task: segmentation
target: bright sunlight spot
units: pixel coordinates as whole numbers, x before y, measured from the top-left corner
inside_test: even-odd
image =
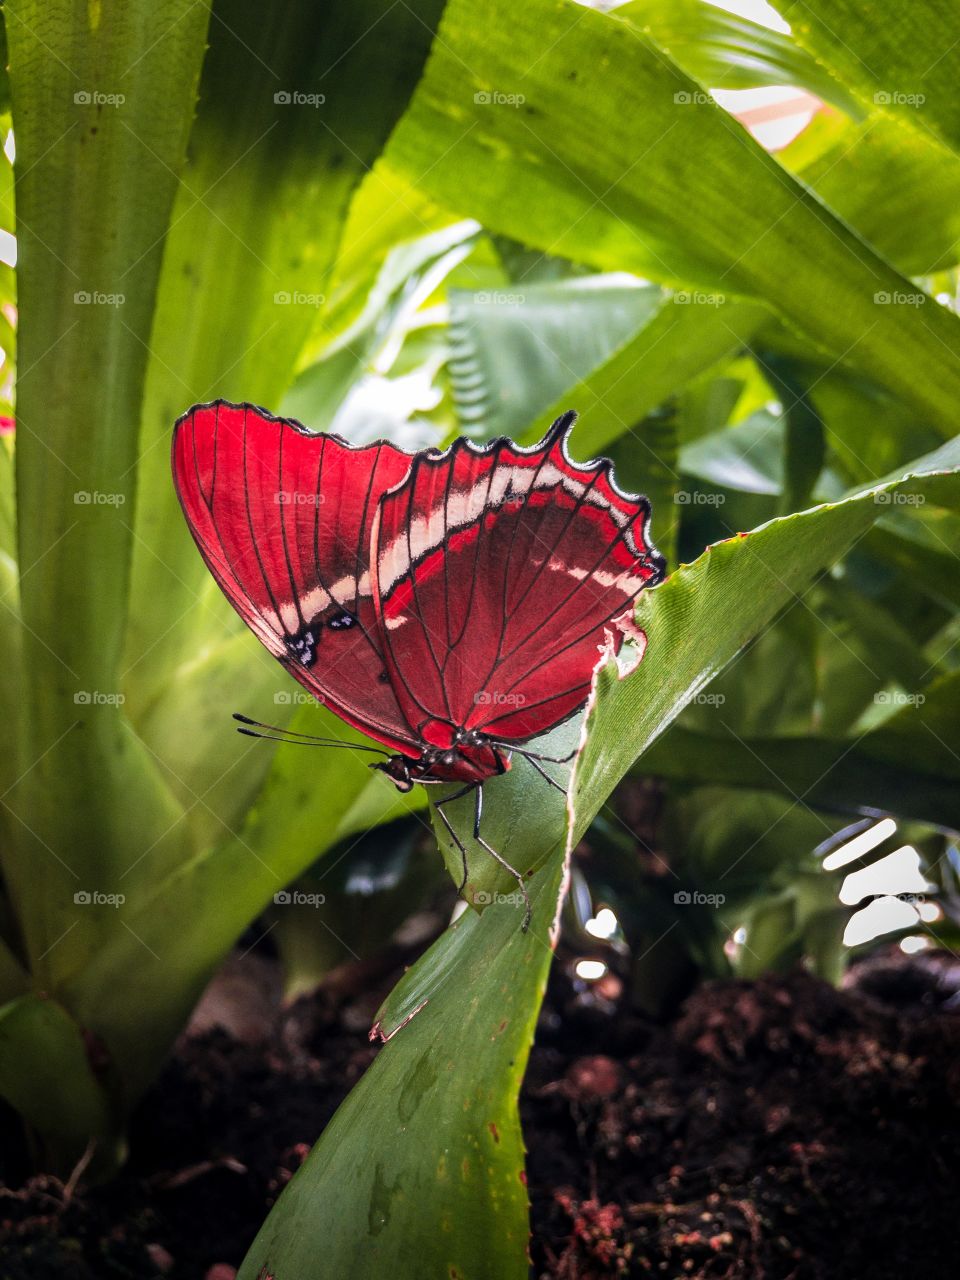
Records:
[[[874,899],[870,904],[854,914],[848,922],[843,937],[844,944],[848,947],[856,946],[870,941],[892,931],[910,927],[918,923],[918,913],[914,905],[897,897],[888,896]]]
[[[922,935],[911,935],[902,939],[900,943],[900,947],[903,952],[909,955],[915,954],[922,951],[930,949],[932,944],[928,938]]]
[[[770,86],[766,87],[737,90],[725,90],[720,87],[712,87],[711,93],[718,103],[739,120],[765,149],[775,151],[787,145],[805,128],[821,105],[817,96],[791,86]]]
[[[614,936],[618,928],[618,920],[614,913],[611,909],[604,907],[598,912],[596,916],[588,920],[584,926],[587,932],[593,936],[602,939],[608,939]]]
[[[603,961],[583,959],[578,961],[575,967],[575,972],[578,977],[586,981],[597,981],[603,977],[607,971],[607,966]]]
[[[15,267],[17,262],[17,241],[14,235],[4,230],[0,230],[0,262],[11,267]]]
[[[894,834],[897,825],[892,818],[886,818],[844,844],[826,856],[823,861],[823,869],[829,871],[837,869],[864,855]]]
[[[773,152],[787,145],[807,126],[821,104],[816,97],[792,86],[772,86],[745,90],[724,90],[718,87],[711,90],[718,103],[737,117],[763,147]],[[707,0],[715,7],[755,22],[777,32],[788,34],[791,26],[765,0]]]
[[[911,845],[905,845],[869,866],[849,874],[845,879],[839,893],[840,901],[845,905],[855,905],[868,896],[891,894],[924,894],[936,888],[926,880],[920,869],[920,858],[918,853]]]

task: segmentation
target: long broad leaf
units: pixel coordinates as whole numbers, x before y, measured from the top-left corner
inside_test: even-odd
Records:
[[[312,330],[323,323],[329,275],[355,189],[379,153],[421,72],[441,0],[432,0],[417,13],[386,0],[316,6],[304,0],[269,9],[248,0],[222,0],[214,9],[211,47],[204,67],[197,123],[191,138],[190,161],[173,213],[152,340],[143,429],[143,496],[138,512],[133,612],[128,648],[132,692],[143,698],[153,693],[171,668],[208,638],[212,620],[194,607],[199,596],[232,625],[233,617],[216,595],[207,597],[208,577],[181,519],[169,479],[169,433],[175,419],[192,403],[222,397],[275,407],[292,380],[297,360]],[[149,662],[133,665],[148,651]]]
[[[694,564],[671,576],[659,589],[641,597],[634,618],[650,638],[650,650],[634,675],[619,680],[615,664],[607,664],[598,670],[595,704],[587,717],[586,746],[578,759],[573,786],[574,834],[581,835],[616,781],[757,630],[754,609],[778,611],[817,570],[835,561],[887,508],[887,494],[924,494],[929,500],[954,502],[960,492],[960,436],[917,463],[899,478],[861,491],[843,500],[772,521],[757,530],[712,546]]]
[[[897,741],[879,729],[860,742],[816,737],[742,738],[731,735],[708,735],[675,727],[652,747],[642,765],[647,772],[682,782],[779,791],[809,807],[878,810],[955,828],[960,827],[957,777],[925,771],[912,763],[911,749],[922,739],[922,731],[904,741]],[[896,758],[881,761],[872,753],[878,749]],[[940,749],[938,764],[941,768],[947,753]],[[932,734],[923,747],[936,743]]]
[[[818,570],[841,555],[884,509],[880,494],[924,492],[932,499],[956,495],[960,462],[960,439],[918,463],[909,475],[836,503],[773,521],[753,532],[717,545],[641,599],[635,615],[649,642],[638,669],[623,677],[615,660],[599,666],[564,815],[561,797],[522,765],[488,788],[489,838],[501,841],[520,868],[542,867],[533,882],[535,913],[529,934],[519,931],[520,903],[515,893],[500,897],[496,880],[477,890],[472,867],[468,895],[484,915],[463,917],[411,970],[382,1010],[377,1030],[391,1039],[372,1068],[342,1107],[266,1222],[240,1271],[240,1280],[271,1273],[289,1280],[317,1280],[332,1273],[377,1278],[388,1264],[431,1280],[526,1276],[516,1096],[547,972],[558,896],[572,849],[620,777],[689,702]],[[461,838],[479,855],[470,838],[469,812],[456,811]],[[567,817],[566,839],[557,833]]]
[[[953,433],[960,382],[960,321],[940,306],[880,305],[877,297],[915,297],[917,290],[772,158],[626,17],[587,10],[571,1],[533,0],[520,11],[498,0],[479,11],[466,0],[450,0],[423,80],[387,151],[391,161],[441,203],[459,209],[492,229],[539,248],[607,270],[628,270],[663,281],[765,299],[831,355],[858,367],[931,416],[945,436]],[[602,79],[589,78],[593,67],[603,67]]]
[[[932,131],[954,150],[960,150],[960,108],[955,89],[960,70],[960,14],[955,7],[940,0],[911,0],[910,4],[879,0],[867,7],[854,0],[777,0],[776,8],[790,24],[795,40],[842,80],[867,107],[878,107],[911,123],[919,131]]]
[[[81,1030],[63,1007],[42,995],[25,994],[0,1007],[0,1095],[13,1105],[45,1143],[44,1157],[65,1178],[84,1151],[91,1134],[105,1135],[116,1127],[108,1097],[92,1065],[89,1049]],[[103,1168],[108,1166],[112,1153],[100,1152]]]
[[[856,117],[864,114],[863,106],[834,73],[788,36],[702,0],[632,0],[619,11],[702,83],[716,88],[740,89],[766,85],[790,85],[802,88]]]
[[[547,406],[605,362],[650,323],[660,308],[661,290],[619,277],[592,276],[535,283],[518,282],[498,290],[450,290],[450,378],[455,407],[464,434],[489,438],[503,434],[519,438],[533,419],[542,416]]]
[[[777,153],[778,160],[800,176],[869,243],[906,274],[922,274],[956,261],[960,226],[957,189],[960,184],[959,157],[930,130],[916,127],[917,112],[890,112],[881,94],[851,93],[830,66],[818,60],[794,38],[717,8],[706,0],[633,0],[618,11],[641,27],[659,47],[702,84],[725,90],[787,84],[801,87],[844,110],[852,119],[825,112],[816,117],[793,145]]]
[[[289,884],[341,840],[419,808],[424,797],[400,795],[381,775],[371,775],[367,755],[347,750],[317,752],[281,746],[245,821],[232,831],[210,811],[208,825],[218,828],[218,839],[138,893],[128,893],[119,928],[85,967],[73,973],[63,987],[65,1004],[109,1046],[132,1099],[150,1079],[205,984],[243,929]],[[291,725],[305,732],[333,734],[348,743],[366,741],[347,729],[330,713],[311,705],[298,711]],[[329,911],[317,911],[316,928],[338,931],[338,924]],[[204,808],[208,803],[202,792],[196,792],[191,802]],[[241,738],[257,751],[267,745]]]
[[[21,907],[26,944],[47,982],[111,928],[111,912],[76,912],[72,894],[105,888],[130,857],[130,823],[161,857],[174,853],[164,834],[176,823],[178,807],[124,723],[118,685],[126,613],[140,407],[161,250],[192,118],[208,17],[206,4],[180,0],[161,6],[138,0],[105,8],[17,1],[4,7],[17,142],[16,205],[19,257],[18,276],[17,485],[21,607],[25,632],[23,693],[31,708],[24,727],[23,784],[7,797],[20,847],[12,890]]]
[[[525,433],[524,438],[535,442],[568,403],[580,406],[584,420],[577,439],[582,448],[593,453],[605,448],[694,377],[734,353],[747,342],[769,313],[761,304],[693,291],[681,290],[667,296],[649,323],[584,379],[553,402]]]

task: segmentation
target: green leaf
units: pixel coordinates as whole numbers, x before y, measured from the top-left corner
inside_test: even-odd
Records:
[[[810,362],[804,370],[810,382],[810,397],[823,420],[832,464],[839,467],[850,483],[868,482],[888,473],[936,446],[936,435],[926,418],[895,400],[872,382]],[[761,350],[761,360],[770,359],[770,351],[765,345]]]
[[[46,1158],[54,1163],[50,1167],[65,1177],[83,1153],[91,1134],[108,1134],[113,1123],[106,1093],[92,1068],[90,1056],[79,1027],[61,1006],[49,999],[29,993],[0,1007],[0,1093],[43,1139]]]
[[[222,840],[226,831],[238,828],[255,798],[273,759],[273,749],[265,742],[257,743],[236,733],[232,713],[261,711],[270,723],[287,720],[298,695],[284,686],[288,681],[276,662],[246,629],[204,649],[174,671],[170,685],[140,716],[141,742],[152,754],[157,768],[186,812],[192,838],[199,849]],[[317,760],[315,766],[322,775],[322,762]]]
[[[859,235],[906,275],[923,275],[956,264],[960,257],[960,158],[931,133],[919,133],[901,121],[879,111],[860,125],[848,124],[817,157],[804,163],[804,153],[809,144],[805,134],[778,155],[782,163],[797,171],[800,178],[815,189],[825,203],[858,230]]]
[[[570,852],[621,776],[696,694],[821,566],[837,558],[882,509],[875,492],[928,490],[935,497],[958,489],[960,438],[917,464],[910,476],[840,502],[776,520],[751,534],[717,545],[639,600],[635,618],[648,635],[648,650],[636,670],[622,678],[616,661],[599,666],[572,782],[568,816],[561,797],[522,762],[487,787],[484,836],[523,872],[542,868],[532,880],[533,922],[526,935],[518,927],[521,902],[499,868],[480,865],[471,836],[472,806],[462,803],[450,816],[471,853],[466,895],[484,914],[466,913],[405,977],[380,1014],[378,1029],[390,1042],[338,1113],[262,1228],[239,1274],[241,1280],[254,1280],[262,1268],[292,1280],[313,1280],[329,1273],[378,1277],[389,1259],[415,1256],[419,1274],[465,1278],[527,1275],[516,1098],[550,959],[551,930]],[[458,860],[447,839],[444,853],[455,876]],[[554,732],[551,743],[577,730],[570,724]]]
[[[768,313],[759,304],[728,299],[723,296],[681,290],[665,298],[650,322],[579,383],[572,386],[543,410],[524,434],[525,439],[536,440],[565,408],[575,404],[583,417],[579,440],[585,450],[594,453],[610,444],[698,374],[738,351],[750,338]]]
[[[954,150],[960,149],[960,110],[955,89],[960,70],[960,13],[940,0],[914,0],[906,5],[887,0],[867,8],[853,0],[779,0],[776,7],[791,26],[794,39],[841,79],[851,92],[868,107],[882,109],[922,132],[932,131]]]
[[[867,95],[852,94],[831,67],[819,62],[792,38],[698,0],[635,0],[618,11],[636,21],[657,45],[702,84],[727,90],[773,85],[795,85],[812,93],[855,118],[847,120],[833,113],[821,113],[790,146],[777,152],[777,159],[796,173],[885,257],[906,274],[921,274],[954,263],[960,250],[960,165],[955,154],[930,131],[916,128],[910,115],[897,116]]]
[[[135,669],[132,693],[150,697],[175,664],[199,645],[210,620],[192,606],[204,586],[207,573],[182,520],[169,477],[169,440],[174,420],[192,403],[221,397],[275,407],[292,380],[297,361],[313,329],[323,323],[330,272],[355,188],[377,155],[419,76],[441,0],[432,0],[417,13],[383,0],[330,4],[321,10],[304,0],[267,12],[250,0],[225,0],[215,13],[187,169],[172,216],[154,327],[143,417],[142,499],[137,514],[138,543],[128,652],[131,663],[149,648],[151,662]],[[324,98],[322,103],[297,102],[295,94]],[[216,603],[222,617],[230,616],[226,604]]]
[[[783,417],[764,408],[735,425],[701,436],[680,449],[679,465],[683,473],[713,485],[752,494],[779,495],[783,488],[784,462],[784,442]]]
[[[708,734],[675,726],[657,742],[644,758],[644,771],[675,781],[777,791],[811,808],[886,811],[901,816],[956,827],[960,821],[960,804],[957,799],[957,779],[928,772],[912,763],[909,750],[878,730],[863,740],[813,736],[740,738],[732,735]],[[880,761],[872,752],[878,746],[892,755],[890,761]],[[942,770],[942,756],[936,767]]]
[[[826,450],[824,424],[809,396],[807,382],[788,362],[770,359],[763,365],[782,403],[785,434],[784,443],[784,487],[781,506],[783,513],[802,509],[809,504],[824,466]]]
[[[535,918],[527,935],[519,930],[520,911],[512,901],[488,905],[481,918],[468,910],[402,980],[378,1016],[378,1030],[389,1042],[344,1104],[262,1228],[239,1273],[238,1280],[255,1280],[262,1271],[299,1280],[333,1274],[380,1278],[389,1267],[422,1276],[459,1277],[463,1280],[521,1280],[529,1274],[526,1250],[528,1234],[524,1155],[516,1103],[552,955],[548,936],[559,885],[557,858],[530,883]],[[516,787],[521,771],[500,780],[505,788]]]
[[[675,564],[680,505],[677,491],[681,483],[678,461],[678,414],[675,401],[671,400],[661,409],[649,413],[608,447],[606,451],[614,463],[618,484],[625,490],[645,494],[651,505],[651,534],[655,544],[670,566]]]
[[[940,677],[925,688],[921,696],[891,692],[887,696],[887,708],[894,713],[884,720],[879,729],[863,738],[864,749],[873,760],[896,767],[907,761],[911,767],[929,772],[934,777],[956,779],[960,773],[960,673],[954,671]],[[950,825],[956,827],[960,825],[955,815]],[[954,814],[960,807],[954,795]]]
[[[647,35],[679,65],[702,84],[721,89],[740,89],[771,85],[790,85],[802,88],[851,115],[863,115],[863,107],[845,87],[842,80],[784,34],[700,0],[632,0],[619,11]]]
[[[381,155],[356,189],[344,228],[332,278],[330,303],[325,318],[333,335],[340,334],[358,320],[387,259],[397,247],[458,223],[460,215],[434,204],[415,183],[393,171],[385,156]],[[475,234],[480,230],[475,222],[470,229]]]
[[[875,295],[916,294],[916,290],[759,145],[644,37],[627,15],[603,14],[564,0],[531,0],[520,13],[504,0],[493,0],[480,12],[466,0],[450,0],[422,81],[387,150],[392,166],[418,182],[435,201],[480,219],[491,230],[602,270],[628,270],[651,278],[766,300],[815,344],[864,372],[928,415],[945,437],[953,431],[960,383],[960,321],[940,306],[878,306]],[[604,76],[585,85],[586,69],[601,66]]]
[[[9,796],[22,771],[21,765],[23,700],[21,674],[23,631],[18,605],[18,578],[16,561],[0,549],[0,648],[5,656],[0,671],[0,720],[7,728],[7,750],[0,755],[0,780],[4,797]],[[11,831],[8,838],[0,841],[0,864],[6,868],[6,875],[10,874],[9,867],[16,855],[16,842]],[[0,805],[0,821],[7,819],[9,815]]]
[[[919,460],[898,479],[854,493],[846,499],[772,521],[758,529],[710,547],[693,565],[680,569],[654,591],[641,595],[635,613],[636,624],[648,634],[648,649],[635,673],[620,680],[614,662],[601,667],[596,674],[596,698],[587,718],[585,747],[576,761],[572,792],[573,838],[579,838],[618,779],[737,651],[807,584],[815,572],[835,561],[888,507],[883,500],[889,494],[924,494],[930,501],[955,500],[960,489],[960,440],[959,436],[933,454]]]
[[[62,987],[64,1001],[79,1020],[101,1036],[121,1070],[131,1099],[152,1078],[159,1062],[215,968],[244,928],[283,890],[321,856],[349,836],[415,811],[426,802],[422,794],[402,795],[380,774],[371,774],[366,754],[347,750],[320,752],[281,746],[254,803],[236,833],[221,823],[220,839],[128,898],[118,914],[123,924]],[[291,723],[292,728],[362,744],[368,741],[313,704],[301,708]],[[329,911],[316,913],[317,928],[338,928]],[[192,803],[203,804],[203,795],[197,793]]]
[[[101,888],[151,842],[159,859],[176,856],[176,841],[164,835],[176,821],[177,807],[124,723],[118,697],[128,593],[140,406],[162,245],[191,123],[208,16],[205,4],[180,0],[161,6],[137,0],[111,11],[103,22],[99,6],[50,6],[25,0],[5,7],[17,144],[16,189],[18,269],[17,493],[21,607],[25,634],[22,695],[31,712],[24,719],[24,781],[6,802],[16,813],[19,870],[12,890],[21,906],[26,944],[46,984],[111,928],[109,913],[73,911],[74,890]]]
[[[5,1004],[15,997],[26,993],[29,988],[29,977],[5,941],[0,938],[0,1005]],[[6,915],[6,903],[3,903],[3,914]]]
[[[281,400],[280,413],[351,438],[343,428],[342,413],[347,395],[402,326],[410,321],[416,309],[469,253],[477,234],[473,223],[461,222],[396,246],[387,254],[378,275],[369,281],[370,289],[359,315],[341,331],[330,326],[335,335],[319,360],[303,369]],[[366,438],[371,438],[378,433],[372,429]]]
[[[332,852],[329,866],[324,858],[297,881],[289,902],[278,903],[267,913],[271,938],[278,951],[284,972],[284,998],[288,1001],[315,990],[332,969],[341,964],[368,959],[383,953],[385,941],[413,914],[423,910],[424,903],[445,874],[434,852],[423,839],[423,829],[418,821],[400,821],[374,830]],[[325,907],[336,922],[335,932],[318,921],[317,910]]]
[[[463,434],[488,438],[503,434],[519,438],[533,419],[542,417],[556,400],[573,388],[646,326],[659,309],[661,290],[617,277],[590,276],[535,284],[522,282],[499,289],[475,291],[452,289],[449,294],[450,375],[453,397]]]
[[[15,562],[17,551],[15,488],[15,454],[13,440],[11,434],[0,435],[0,554]]]

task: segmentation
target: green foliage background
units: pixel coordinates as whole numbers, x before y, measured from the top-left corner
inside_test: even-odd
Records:
[[[282,5],[6,0],[7,73],[0,98],[9,159],[0,160],[0,230],[17,235],[17,268],[0,267],[1,394],[17,430],[0,436],[0,705],[8,737],[0,761],[0,1090],[33,1129],[43,1163],[67,1171],[87,1148],[102,1177],[121,1159],[125,1121],[213,972],[246,927],[331,851],[381,867],[383,893],[364,911],[277,926],[294,990],[351,952],[378,945],[431,877],[414,851],[426,800],[400,796],[355,753],[276,752],[228,733],[231,710],[352,740],[340,722],[298,698],[218,594],[183,527],[168,475],[171,421],[191,403],[219,396],[257,402],[359,441],[387,433],[406,446],[506,433],[528,443],[571,404],[582,412],[573,451],[612,453],[621,483],[653,498],[654,534],[674,573],[636,609],[649,649],[634,673],[601,668],[587,718],[554,734],[557,755],[577,745],[568,803],[522,765],[488,792],[489,838],[533,874],[534,927],[523,935],[509,901],[465,913],[407,975],[381,1013],[383,1032],[397,1031],[268,1219],[241,1276],[382,1275],[524,1276],[527,1210],[516,1099],[550,962],[572,848],[588,828],[596,855],[593,897],[614,904],[633,953],[675,929],[635,982],[656,1005],[679,959],[705,973],[752,972],[805,954],[826,973],[838,972],[843,915],[814,850],[862,812],[893,812],[943,895],[937,941],[955,940],[953,850],[960,763],[958,444],[960,204],[960,15],[940,3],[779,4],[791,33],[775,33],[696,0],[636,0],[604,13],[564,0]],[[793,143],[771,156],[707,90],[790,84],[828,103]],[[675,878],[659,888],[640,874],[616,812],[616,783],[634,769],[666,779],[663,837]],[[673,890],[723,888],[724,912],[676,911]],[[471,862],[471,892],[508,890],[478,851]],[[731,960],[722,944],[739,924],[747,945]],[[348,844],[383,824],[375,852]]]

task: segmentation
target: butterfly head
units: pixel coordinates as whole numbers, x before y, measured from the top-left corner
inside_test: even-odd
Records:
[[[371,763],[370,768],[383,772],[392,780],[399,791],[405,793],[412,790],[414,783],[412,769],[417,762],[402,755],[392,755],[385,761]]]

